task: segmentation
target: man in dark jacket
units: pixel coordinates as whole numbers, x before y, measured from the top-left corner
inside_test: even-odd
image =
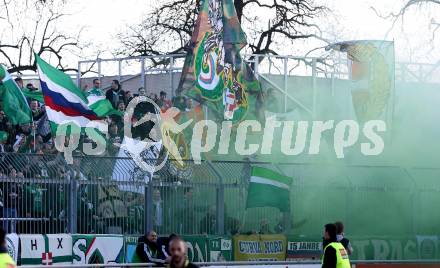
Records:
[[[125,91],[124,92],[121,88],[121,86],[118,80],[113,80],[111,86],[111,87],[106,93],[106,99],[108,99],[111,103],[114,109],[118,109],[117,108],[119,102],[123,102],[126,106],[127,103]]]
[[[157,242],[157,235],[155,231],[149,231],[146,235],[142,236],[138,239],[138,243],[136,249],[137,258],[138,257],[142,263],[154,263],[158,265],[163,266],[165,262],[164,256],[163,256],[160,248]]]
[[[341,243],[337,242],[337,238],[336,234],[337,232],[335,224],[330,223],[325,225],[324,230],[323,244],[324,254],[322,261],[322,268],[349,268],[351,267],[346,250],[344,248]]]

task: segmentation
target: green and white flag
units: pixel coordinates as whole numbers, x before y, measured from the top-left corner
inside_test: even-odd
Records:
[[[41,90],[37,90],[31,91],[28,89],[26,88],[22,90],[23,94],[28,98],[33,99],[31,100],[36,100],[41,103],[44,103],[44,98],[43,94]]]
[[[246,206],[246,208],[261,207],[273,207],[278,208],[281,212],[286,212],[290,210],[290,186],[292,182],[292,178],[283,175],[266,168],[258,167],[252,167],[251,176],[248,191]]]
[[[2,101],[3,105],[3,109],[8,118],[13,125],[17,125],[26,124],[32,122],[32,115],[31,110],[21,90],[12,78],[5,67],[2,65],[0,65],[0,97]]]
[[[108,100],[103,97],[93,97],[87,98],[83,92],[76,86],[68,75],[47,63],[36,54],[35,54],[42,92],[44,97],[44,101],[48,118],[51,124],[53,134],[55,134],[59,125],[65,125],[72,123],[78,127],[83,128],[89,127],[97,128],[101,132],[107,131],[107,125],[104,121],[104,117],[111,114],[122,114],[113,108]],[[89,125],[92,121],[94,125]]]

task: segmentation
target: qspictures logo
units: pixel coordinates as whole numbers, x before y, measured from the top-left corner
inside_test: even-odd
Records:
[[[153,172],[163,168],[169,156],[179,164],[183,164],[184,160],[192,159],[195,164],[200,164],[204,153],[212,152],[226,157],[232,153],[241,156],[251,156],[256,154],[269,155],[273,153],[273,145],[278,143],[281,154],[287,156],[297,156],[302,154],[315,155],[320,154],[322,140],[326,139],[333,149],[336,158],[344,158],[347,149],[358,147],[362,155],[369,156],[377,156],[384,151],[385,145],[383,136],[387,129],[385,121],[381,120],[373,120],[367,121],[361,125],[354,120],[300,121],[278,121],[276,116],[267,117],[263,124],[256,120],[244,120],[235,125],[229,119],[222,122],[207,119],[197,121],[191,118],[179,123],[175,119],[179,117],[180,111],[174,107],[162,112],[155,102],[146,97],[136,97],[128,105],[124,117],[124,141],[117,145],[126,152],[142,170]],[[79,144],[79,127],[73,122],[67,122],[58,128],[55,143],[57,149],[63,152],[67,162],[72,163],[72,154]],[[90,141],[83,144],[83,153],[87,155],[101,155],[105,152],[107,140],[103,137],[108,131],[108,125],[106,121],[100,122],[91,121],[89,126],[84,129]],[[144,133],[144,139],[133,138],[132,129],[144,124],[150,124],[149,133]],[[183,155],[182,145],[176,142],[175,137],[183,133],[191,138],[187,144],[191,153]],[[147,105],[152,109],[139,118],[134,116],[134,111],[138,105]],[[159,157],[159,152],[164,148],[167,156],[158,161],[150,161]],[[69,136],[67,130],[69,125],[71,129]]]

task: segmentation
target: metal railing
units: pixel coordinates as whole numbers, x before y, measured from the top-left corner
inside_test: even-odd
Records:
[[[122,83],[135,80],[138,87],[147,87],[149,79],[154,75],[165,74],[167,78],[165,82],[171,91],[174,91],[177,85],[176,81],[179,77],[184,64],[185,54],[174,54],[170,55],[141,56],[114,58],[101,58],[79,61],[77,66],[79,74],[85,72],[84,76],[72,73],[69,74],[78,85],[82,85],[82,80],[89,78],[98,78],[109,77],[120,80]],[[257,75],[308,76],[320,78],[339,79],[349,79],[349,66],[346,57],[339,54],[328,57],[307,57],[287,55],[258,55],[248,54],[244,55],[244,59],[253,66],[254,71]],[[396,62],[396,81],[426,83],[440,83],[439,77],[440,71],[440,62],[432,63],[400,62]],[[26,80],[38,80],[38,74],[27,73],[21,76]]]
[[[195,263],[201,267],[219,266],[221,267],[236,266],[252,266],[259,267],[265,265],[282,265],[287,267],[289,265],[311,265],[315,264],[320,266],[321,262],[316,260],[304,261],[266,261],[262,262],[254,261],[244,261],[222,262],[201,262]],[[439,264],[440,260],[350,260],[350,263],[355,266],[361,264],[388,264],[392,265],[401,264],[416,264],[420,265]],[[72,264],[66,265],[50,265],[54,268],[77,267],[82,267],[86,268],[101,267],[148,267],[155,266],[152,264],[132,263],[130,264],[84,264],[76,265]],[[47,266],[41,265],[29,265],[28,268],[41,268]]]

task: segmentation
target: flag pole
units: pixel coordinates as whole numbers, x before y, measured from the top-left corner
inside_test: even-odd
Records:
[[[33,115],[32,118],[32,123],[33,139],[33,149],[35,153],[36,147],[36,134],[35,123],[33,119]]]

